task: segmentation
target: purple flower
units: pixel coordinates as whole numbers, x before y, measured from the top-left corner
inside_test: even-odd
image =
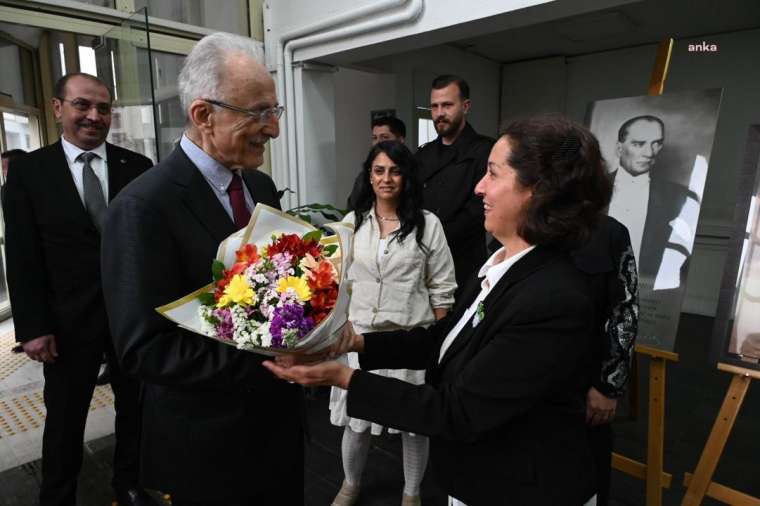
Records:
[[[231,311],[227,308],[220,309],[215,309],[212,314],[219,322],[217,326],[217,334],[220,339],[232,340],[234,332],[234,326]]]
[[[314,328],[314,322],[312,318],[304,315],[304,307],[295,303],[289,303],[276,308],[273,313],[273,317],[270,324],[270,332],[272,336],[272,347],[284,348],[293,345],[308,332]]]

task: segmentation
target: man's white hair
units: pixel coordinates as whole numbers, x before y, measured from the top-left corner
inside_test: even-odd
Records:
[[[194,99],[203,98],[226,100],[220,94],[220,84],[224,78],[224,65],[230,54],[241,53],[264,65],[264,55],[258,44],[253,40],[239,35],[221,32],[203,37],[195,46],[186,58],[179,75],[178,83],[181,103],[183,109],[187,114],[189,106]]]

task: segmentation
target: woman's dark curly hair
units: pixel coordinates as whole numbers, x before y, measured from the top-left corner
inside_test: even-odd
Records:
[[[375,201],[375,194],[369,182],[373,162],[380,153],[385,153],[395,164],[399,169],[402,175],[401,192],[397,212],[401,227],[392,236],[401,241],[414,230],[417,242],[423,250],[427,252],[427,248],[422,241],[425,225],[422,202],[422,189],[418,177],[418,165],[413,155],[406,145],[397,141],[384,141],[378,143],[371,148],[363,166],[366,176],[362,178],[355,208],[356,220],[355,225],[358,230]]]
[[[507,162],[516,172],[519,182],[533,191],[532,198],[527,202],[517,233],[530,244],[554,245],[568,250],[583,245],[588,239],[602,212],[609,204],[612,193],[612,181],[606,170],[597,139],[588,129],[559,115],[541,115],[511,122],[501,133],[509,142],[511,152]]]

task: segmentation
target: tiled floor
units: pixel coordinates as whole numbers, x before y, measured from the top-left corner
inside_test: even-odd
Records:
[[[11,350],[15,344],[12,320],[0,321],[0,471],[17,467],[41,458],[41,442],[45,416],[42,390],[43,386],[42,364],[29,360],[23,353],[12,353]],[[113,395],[109,386],[97,387],[91,404],[85,436],[86,441],[101,438],[113,432],[114,411],[113,406]]]
[[[676,350],[680,355],[680,362],[668,366],[667,389],[667,423],[665,441],[665,467],[673,476],[673,487],[663,492],[663,505],[678,506],[683,496],[683,473],[694,468],[721,403],[730,379],[729,375],[717,371],[707,360],[712,322],[709,318],[683,315]],[[309,397],[307,404],[312,439],[306,446],[306,504],[310,506],[327,506],[341,485],[342,471],[340,460],[340,429],[329,424],[327,409],[327,390],[321,390]],[[717,481],[760,498],[760,383],[751,387],[716,473]],[[108,391],[101,391],[100,405],[95,401],[88,426],[89,441],[85,446],[85,459],[80,480],[80,506],[99,506],[111,504],[109,485],[113,447],[113,436],[97,437],[93,435],[110,433],[113,414]],[[383,436],[374,439],[366,469],[360,506],[395,506],[399,504],[403,481],[399,437]],[[34,504],[39,481],[39,461],[34,461],[0,472],[0,506],[30,506]],[[34,400],[34,392],[41,387],[39,367],[6,357],[7,350],[4,344],[0,351],[0,400],[6,401],[25,395]],[[39,452],[39,430],[30,424],[26,431],[6,438],[0,427],[0,465],[34,458],[34,451]],[[633,458],[642,459],[646,449],[646,410],[644,405],[638,421],[616,423],[617,451]],[[644,483],[615,471],[612,482],[612,506],[639,506],[644,504]],[[429,472],[423,483],[423,504],[430,506],[445,506],[445,495],[436,487]],[[647,361],[642,361],[640,384],[642,399],[646,399]],[[30,404],[20,403],[33,420],[39,416]],[[9,407],[17,412],[16,417],[24,424],[25,416],[12,400]],[[12,387],[7,378],[26,378],[21,386]],[[13,427],[14,419],[0,410],[0,416],[12,418],[5,422]],[[0,323],[0,340],[9,330]],[[16,368],[10,376],[4,377],[5,367]],[[719,503],[708,499],[702,504],[713,505]]]

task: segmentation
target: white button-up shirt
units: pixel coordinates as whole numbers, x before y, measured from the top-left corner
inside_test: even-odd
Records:
[[[99,181],[104,194],[104,199],[107,205],[109,192],[108,177],[108,166],[106,148],[105,142],[94,149],[87,151],[80,148],[61,137],[61,141],[68,166],[81,200],[84,206],[83,170],[84,162],[78,158],[83,152],[90,152],[99,155],[91,160],[90,165]]]
[[[535,248],[535,246],[529,246],[529,247],[505,259],[507,252],[503,246],[491,256],[480,269],[478,276],[482,278],[481,287],[481,291],[446,337],[441,346],[439,354],[439,363],[447,350],[476,311],[480,303],[485,299],[492,289],[501,279],[506,272],[520,259]]]
[[[621,167],[618,167],[615,177],[613,196],[609,206],[608,215],[618,220],[628,228],[636,262],[640,260],[640,252],[647,215],[651,179],[648,172],[637,176],[633,176]]]

